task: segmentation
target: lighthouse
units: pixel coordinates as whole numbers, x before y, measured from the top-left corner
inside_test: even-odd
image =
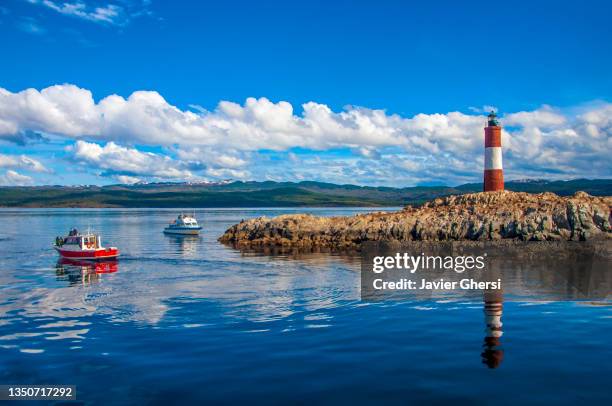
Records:
[[[502,163],[501,134],[501,127],[493,110],[488,116],[487,126],[485,128],[485,145],[484,188],[484,192],[493,191],[499,191],[504,190],[504,183]]]

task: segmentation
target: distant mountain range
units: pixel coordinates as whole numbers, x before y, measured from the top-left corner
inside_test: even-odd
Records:
[[[436,197],[482,191],[482,183],[466,184],[454,187],[438,186],[430,186],[399,188],[344,185],[310,181],[296,183],[292,182],[245,182],[237,181],[214,183],[157,183],[126,185],[92,186],[45,186],[23,187],[0,187],[0,207],[154,207],[158,208],[233,207],[363,206],[402,206],[408,204],[418,204]],[[530,180],[507,181],[505,185],[507,190],[537,193],[548,191],[561,195],[570,195],[578,191],[584,191],[592,195],[612,195],[612,179],[580,179],[564,181]]]

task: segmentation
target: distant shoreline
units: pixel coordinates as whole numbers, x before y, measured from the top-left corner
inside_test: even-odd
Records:
[[[353,207],[399,207],[407,205],[419,205],[434,198],[482,191],[482,184],[478,183],[460,185],[455,187],[441,186],[423,186],[402,188],[341,185],[319,182],[237,182],[214,184],[169,183],[101,186],[56,186],[0,187],[0,207],[5,208],[210,208],[230,208]],[[578,191],[584,191],[593,196],[612,196],[612,179],[577,179],[565,181],[526,180],[506,182],[506,190],[534,193],[550,192],[563,196],[569,196]]]

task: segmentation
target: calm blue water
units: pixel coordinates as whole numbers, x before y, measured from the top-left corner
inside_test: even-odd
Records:
[[[487,353],[483,347],[485,333],[482,301],[394,301],[370,303],[360,302],[359,258],[323,254],[269,257],[241,253],[215,242],[226,228],[246,217],[308,211],[326,215],[345,215],[364,209],[212,209],[195,211],[205,230],[200,238],[179,238],[162,235],[162,227],[174,217],[176,210],[65,210],[0,210],[0,384],[76,384],[78,399],[91,404],[167,404],[173,400],[184,404],[208,401],[231,403],[341,402],[364,403],[470,402],[478,404],[555,403],[609,403],[611,399],[609,381],[612,374],[612,307],[581,302],[504,302],[502,344]],[[104,243],[119,246],[123,254],[116,267],[102,264],[98,269],[60,263],[50,244],[56,235],[64,233],[73,226],[101,231]],[[483,363],[483,359],[496,359],[493,369]]]

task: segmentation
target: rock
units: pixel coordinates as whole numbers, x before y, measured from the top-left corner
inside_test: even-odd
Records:
[[[612,197],[593,197],[584,192],[578,192],[572,197],[561,197],[552,193],[532,194],[519,192],[502,191],[469,194],[437,198],[419,207],[407,206],[399,212],[361,214],[350,217],[319,217],[303,214],[281,216],[274,218],[262,217],[244,221],[231,227],[218,240],[241,248],[284,247],[310,247],[336,249],[358,249],[360,244],[366,241],[474,241],[499,240],[546,241],[612,239],[611,216]]]

